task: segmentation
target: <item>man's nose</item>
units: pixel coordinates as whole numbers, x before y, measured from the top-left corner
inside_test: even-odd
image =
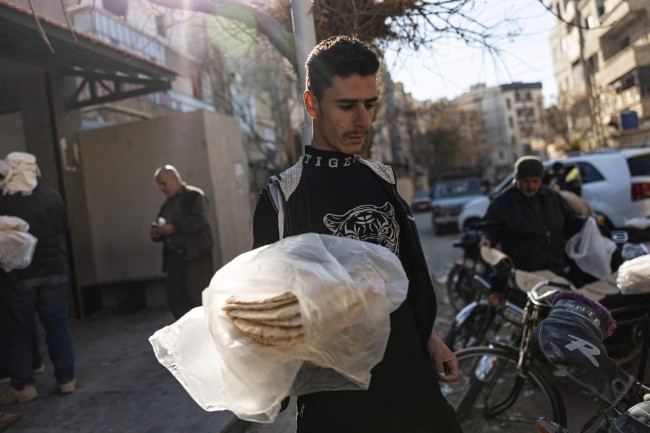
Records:
[[[371,116],[367,108],[363,105],[359,105],[355,111],[355,127],[366,128],[370,128]]]

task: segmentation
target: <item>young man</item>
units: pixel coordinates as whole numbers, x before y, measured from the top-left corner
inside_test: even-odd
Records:
[[[376,79],[379,63],[376,54],[360,41],[349,37],[334,37],[320,43],[312,51],[306,63],[307,89],[304,93],[305,109],[313,120],[313,141],[297,164],[272,179],[259,196],[254,218],[254,248],[266,245],[285,237],[310,232],[348,237],[386,246],[400,258],[410,282],[407,299],[391,316],[391,332],[383,360],[373,369],[368,391],[319,392],[298,397],[297,432],[378,433],[455,433],[461,431],[455,413],[440,392],[439,381],[449,382],[457,380],[457,359],[441,340],[433,328],[436,311],[435,295],[414,222],[408,206],[397,192],[395,178],[391,168],[378,162],[365,160],[357,156],[370,130],[378,97]]]
[[[210,226],[207,220],[206,200],[202,190],[185,184],[176,168],[170,165],[166,165],[155,170],[154,176],[160,190],[167,198],[160,210],[156,226],[150,229],[150,238],[156,242],[163,242],[163,271],[167,271],[167,301],[176,321],[193,308],[201,305],[201,293],[209,284],[214,273],[212,261],[212,239]]]

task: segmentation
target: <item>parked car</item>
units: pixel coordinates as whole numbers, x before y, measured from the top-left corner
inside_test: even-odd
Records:
[[[545,168],[549,169],[554,162],[559,161],[565,165],[566,180],[579,190],[580,194],[596,213],[604,216],[606,229],[624,228],[626,219],[638,217],[650,217],[650,148],[632,148],[630,149],[609,149],[598,152],[583,153],[544,163]],[[486,214],[490,201],[489,197],[480,197],[467,203],[458,217],[458,225],[461,230],[480,220]],[[510,174],[500,181],[495,187],[490,197],[497,195],[513,183],[513,175]]]
[[[411,202],[411,210],[414,212],[420,212],[429,211],[431,207],[431,190],[417,190],[414,195]]]
[[[481,181],[476,177],[458,177],[452,178],[441,179],[434,182],[432,188],[432,201],[431,205],[432,219],[432,223],[435,234],[440,234],[445,227],[457,225],[458,217],[466,203],[478,197],[484,197],[481,190]]]

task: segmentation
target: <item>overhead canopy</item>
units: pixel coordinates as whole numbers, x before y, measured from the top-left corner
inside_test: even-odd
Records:
[[[5,59],[45,70],[60,70],[63,74],[82,78],[77,83],[77,90],[69,102],[69,108],[76,108],[104,103],[170,89],[173,78],[177,75],[175,71],[112,44],[103,41],[88,34],[76,31],[60,23],[38,14],[38,24],[31,10],[0,0],[0,60]],[[50,47],[39,31],[39,22],[50,43]]]

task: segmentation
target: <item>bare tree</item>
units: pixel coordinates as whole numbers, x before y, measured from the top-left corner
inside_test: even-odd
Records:
[[[513,22],[505,18],[495,25],[486,25],[473,16],[480,1],[472,0],[313,0],[313,11],[318,41],[333,35],[352,35],[380,47],[393,43],[400,48],[409,48],[414,50],[429,49],[436,42],[444,38],[460,40],[469,46],[482,47],[493,53],[498,53],[495,43],[499,40],[516,36],[519,32]],[[260,33],[264,35],[275,48],[296,67],[296,58],[291,23],[290,0],[270,0],[261,2],[252,0],[148,0],[153,4],[169,8],[184,9],[224,16],[236,20],[241,16],[235,10],[242,8],[254,16]]]

